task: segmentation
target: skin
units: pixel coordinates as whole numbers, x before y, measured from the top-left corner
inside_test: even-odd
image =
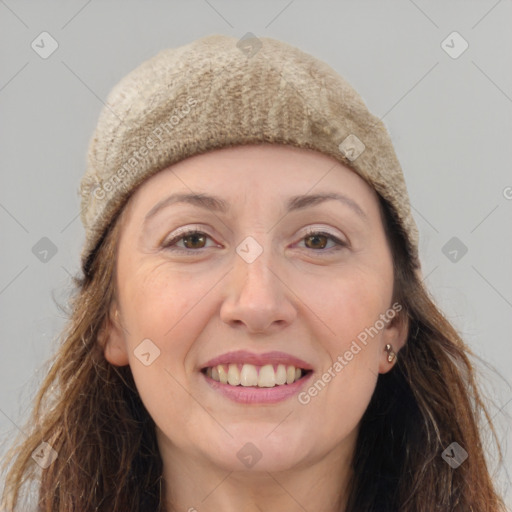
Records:
[[[209,387],[199,369],[210,359],[231,350],[245,349],[257,353],[275,350],[286,352],[309,362],[314,368],[313,382],[327,372],[363,330],[373,325],[392,306],[393,260],[385,236],[375,191],[353,171],[324,154],[295,147],[264,144],[223,149],[191,157],[149,178],[133,195],[121,217],[122,226],[117,257],[116,294],[102,342],[106,359],[115,366],[130,365],[142,401],[157,425],[157,439],[164,466],[165,498],[169,511],[304,511],[333,512],[345,509],[350,465],[360,421],[375,388],[377,376],[391,369],[384,346],[389,342],[397,353],[406,340],[407,323],[394,320],[386,324],[314,398],[302,405],[295,396],[275,404],[238,404],[229,400]],[[228,213],[214,213],[189,204],[175,204],[162,209],[143,226],[145,215],[160,201],[172,193],[193,191],[221,196],[231,205]],[[288,196],[322,192],[340,192],[358,204],[367,217],[363,218],[344,203],[331,200],[285,215],[284,206]],[[179,228],[189,226],[209,235],[205,240],[178,239],[177,246],[190,254],[179,253],[162,247]],[[257,240],[264,252],[249,264],[234,250],[248,235]],[[148,337],[161,353],[146,367],[133,352]],[[236,456],[248,441],[255,445],[263,457],[249,469]],[[328,231],[348,245],[339,249],[333,239],[306,237],[307,227]]]

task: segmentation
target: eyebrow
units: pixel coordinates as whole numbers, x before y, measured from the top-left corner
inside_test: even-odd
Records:
[[[182,193],[169,196],[156,204],[147,214],[143,223],[145,223],[158,212],[164,208],[173,204],[189,204],[211,211],[222,213],[228,213],[230,209],[230,205],[226,201],[219,197],[200,193]],[[347,196],[338,193],[330,192],[322,193],[293,196],[287,199],[285,209],[286,213],[300,210],[317,205],[330,200],[334,200],[338,201],[352,209],[357,215],[367,221],[368,217],[358,204]]]

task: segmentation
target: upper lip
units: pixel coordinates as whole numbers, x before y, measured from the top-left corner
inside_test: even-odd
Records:
[[[243,350],[239,350],[226,353],[212,359],[202,365],[201,369],[212,367],[222,364],[228,364],[232,363],[236,364],[241,363],[245,363],[252,364],[256,366],[263,366],[269,364],[279,364],[290,365],[307,370],[313,370],[312,366],[303,360],[289,354],[283,352],[275,351],[258,354]]]

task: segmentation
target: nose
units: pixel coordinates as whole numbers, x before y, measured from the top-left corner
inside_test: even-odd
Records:
[[[247,262],[236,253],[235,257],[234,268],[228,275],[228,292],[221,308],[220,314],[222,321],[233,327],[245,326],[249,333],[272,333],[284,328],[292,323],[296,315],[296,310],[291,299],[293,295],[290,284],[286,282],[286,277],[270,253],[264,250],[251,264]]]

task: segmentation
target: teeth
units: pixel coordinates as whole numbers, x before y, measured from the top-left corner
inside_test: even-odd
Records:
[[[265,365],[260,368],[258,379],[258,387],[274,387],[276,383],[275,378],[275,373],[272,365]]]
[[[240,371],[238,364],[228,364],[227,368],[223,365],[219,365],[206,369],[206,374],[214,380],[221,383],[236,386],[241,385],[245,387],[250,386],[265,387],[270,388],[278,385],[291,384],[302,377],[302,369],[289,365],[279,364],[275,370],[273,364],[268,364],[260,367],[250,364],[243,364]]]
[[[275,381],[277,385],[282,385],[286,383],[287,377],[286,367],[282,364],[278,364],[277,371],[275,375]]]
[[[237,367],[238,366],[234,364],[230,364],[229,366],[228,373],[228,383],[231,385],[236,386],[240,384],[240,373]]]
[[[241,386],[254,386],[258,385],[259,380],[258,379],[258,374],[255,366],[246,364],[247,365],[243,365],[240,375]]]
[[[220,365],[216,367],[218,370],[219,379],[221,383],[226,384],[228,383],[228,375],[222,365]]]
[[[289,366],[287,367],[286,378],[286,383],[289,384],[293,383],[295,379],[295,369],[293,366]]]

